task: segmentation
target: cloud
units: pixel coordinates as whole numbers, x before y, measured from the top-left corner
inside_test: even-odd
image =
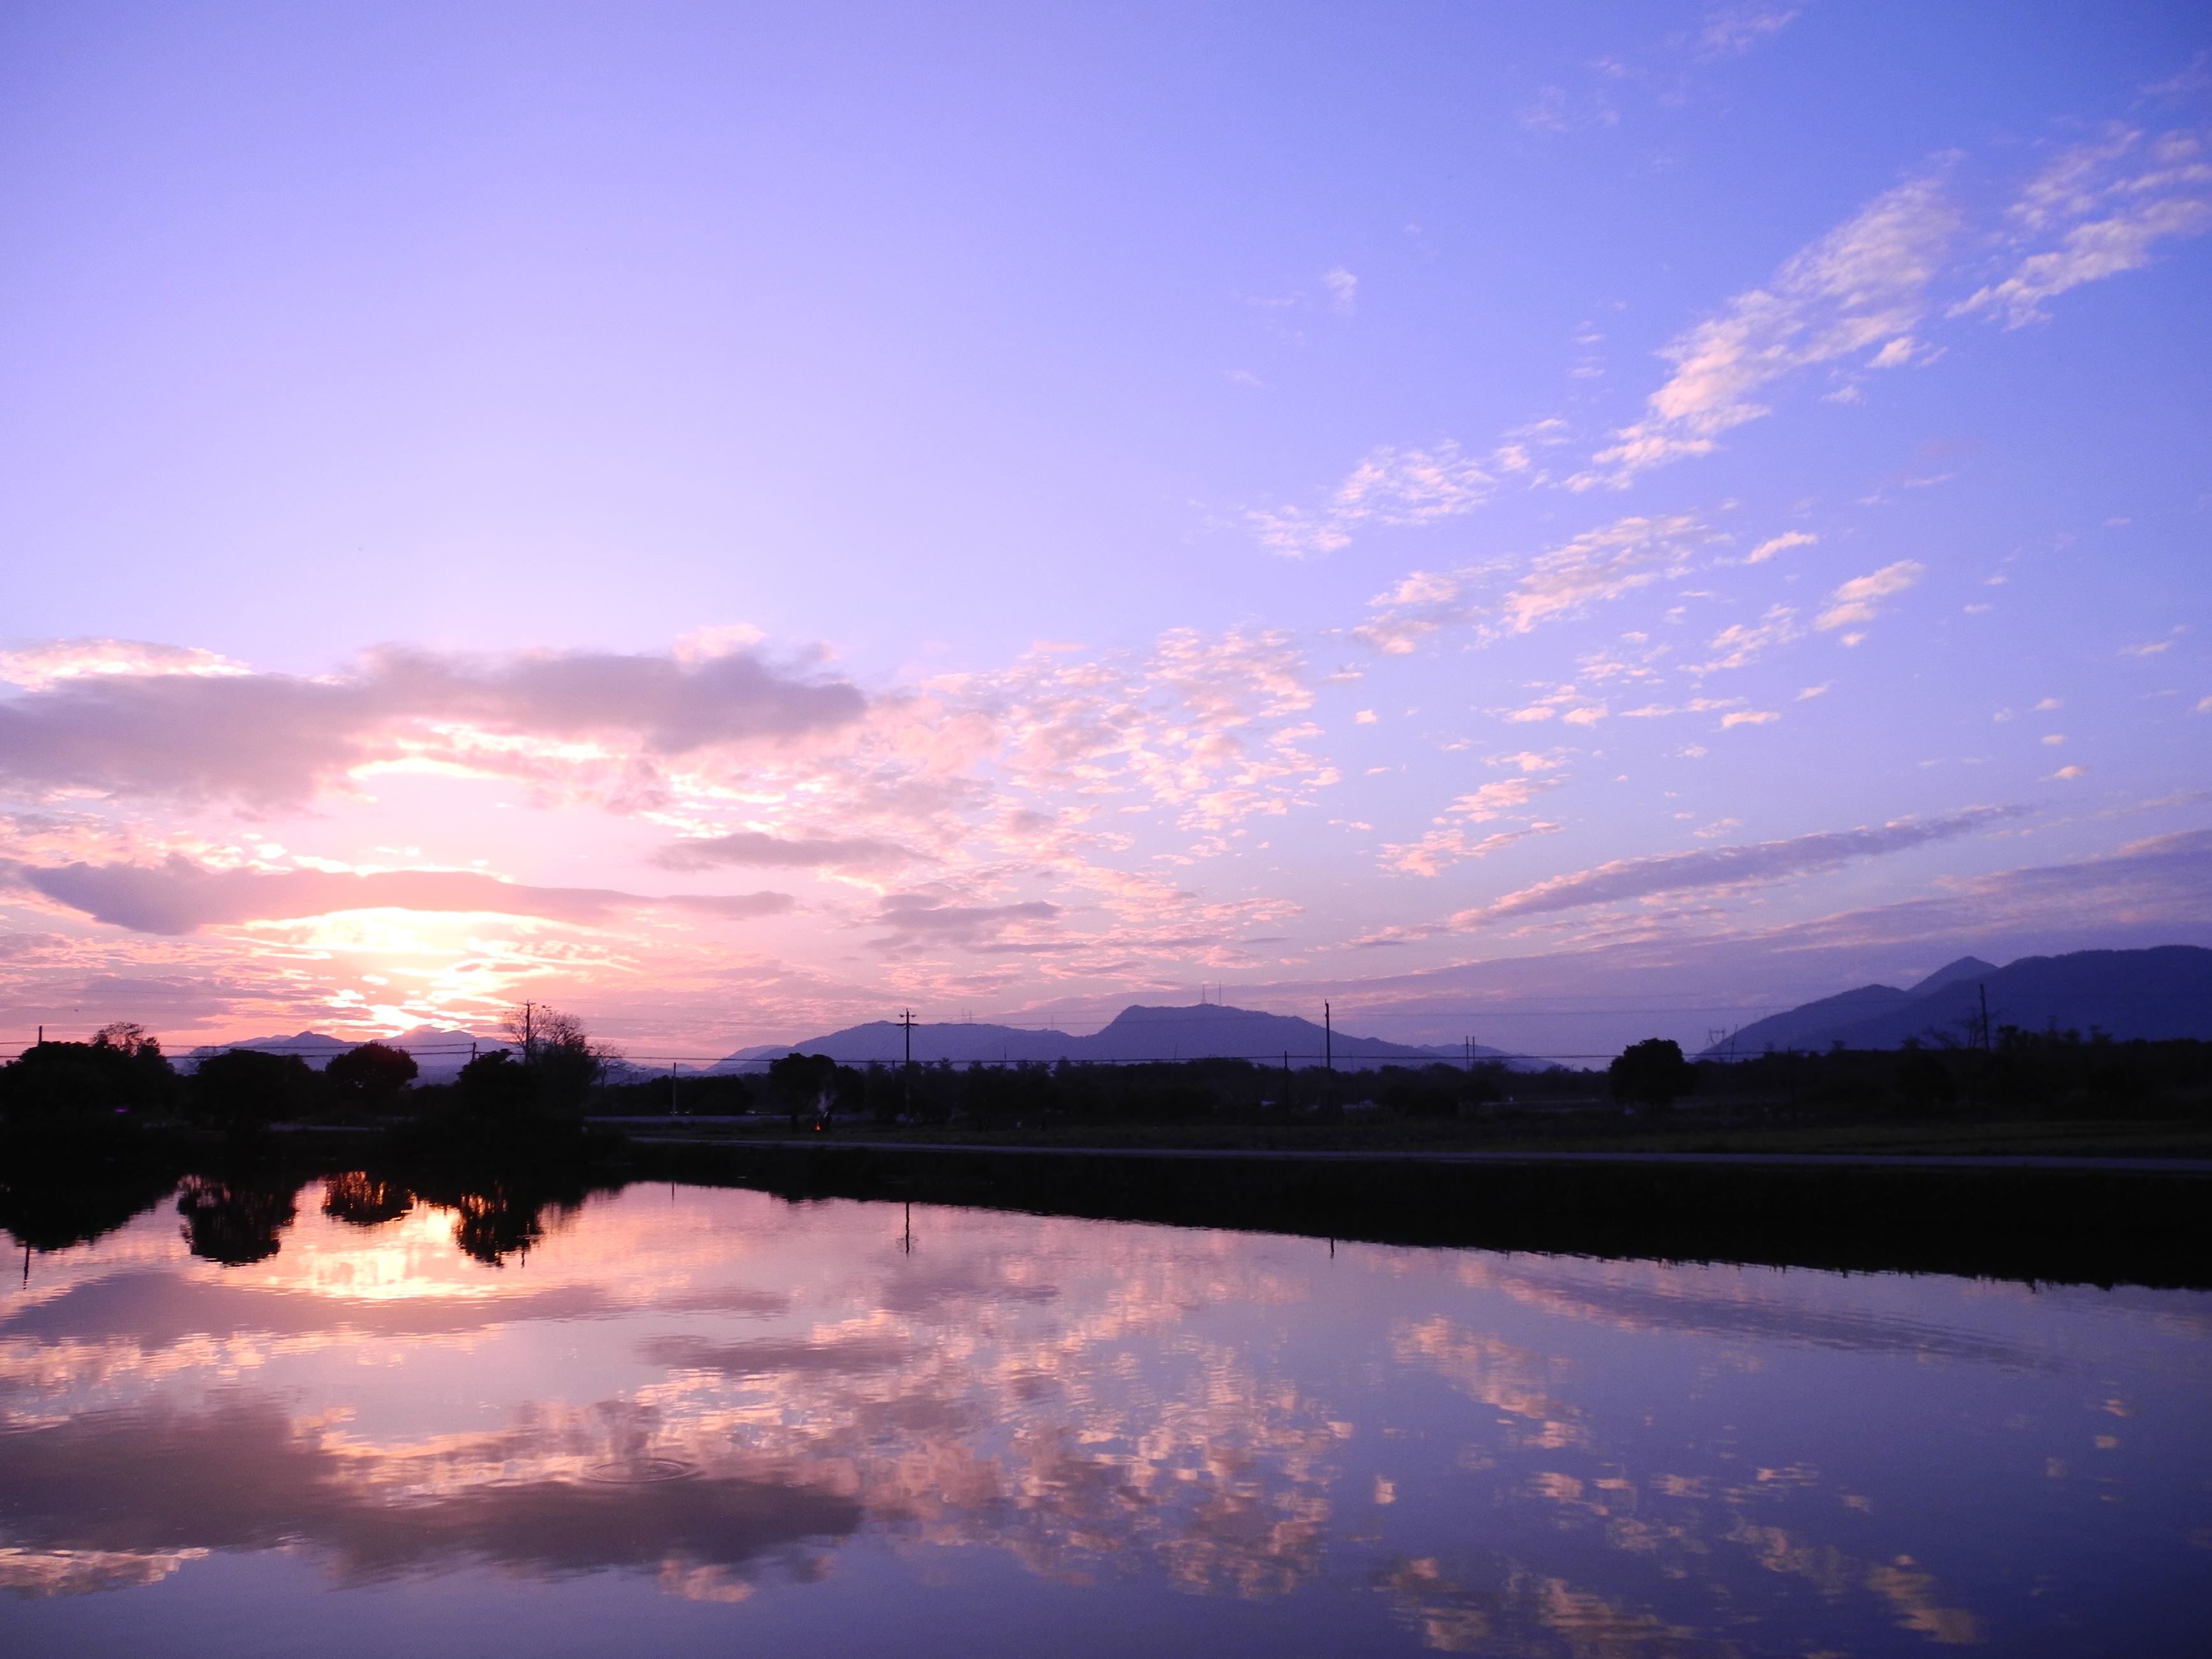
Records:
[[[1744,562],[1749,565],[1764,562],[1783,552],[1796,547],[1815,544],[1820,540],[1816,533],[1790,531],[1760,544],[1747,555]]]
[[[1439,572],[1414,571],[1370,601],[1371,617],[1352,629],[1353,635],[1385,655],[1409,655],[1428,639],[1450,628],[1475,626],[1486,643],[1509,632],[1527,634],[1541,623],[1569,617],[1689,568],[1704,526],[1689,515],[1631,516],[1586,532],[1521,565],[1508,560]],[[1486,598],[1500,579],[1518,568],[1520,574],[1495,602]]]
[[[1698,54],[1710,58],[1747,53],[1779,32],[1801,14],[1798,7],[1766,4],[1740,4],[1717,7],[1707,14],[1698,38]]]
[[[1568,480],[1571,488],[1624,487],[1638,474],[1674,460],[1711,453],[1721,434],[1771,412],[1756,399],[1768,385],[1802,369],[1864,353],[1877,355],[1910,331],[1927,311],[1927,292],[1959,228],[1959,216],[1936,178],[1923,175],[1887,191],[1850,221],[1787,259],[1767,285],[1737,295],[1719,313],[1676,338],[1659,354],[1674,365],[1674,374],[1649,398],[1644,417],[1615,434],[1617,442],[1593,456],[1590,468]]]
[[[1491,854],[1531,837],[1560,831],[1562,824],[1540,822],[1522,829],[1495,832],[1476,840],[1463,827],[1452,826],[1431,831],[1416,843],[1387,845],[1382,849],[1381,866],[1395,872],[1434,878],[1452,864],[1486,858]]]
[[[586,926],[644,908],[676,907],[732,920],[787,911],[794,902],[787,895],[644,896],[606,890],[537,887],[509,883],[476,872],[407,870],[362,873],[310,870],[216,869],[173,854],[158,865],[72,863],[58,866],[0,866],[0,880],[112,925],[145,933],[182,936],[207,927],[304,918],[352,910],[391,909],[529,916]]]
[[[289,1417],[282,1401],[262,1395],[229,1394],[197,1412],[160,1402],[130,1409],[94,1410],[0,1437],[0,1481],[10,1496],[10,1547],[20,1554],[131,1561],[286,1545],[323,1558],[341,1583],[375,1585],[480,1564],[511,1577],[561,1583],[594,1570],[658,1572],[665,1583],[696,1571],[735,1571],[788,1557],[804,1543],[832,1543],[856,1533],[866,1514],[857,1498],[803,1482],[801,1472],[709,1467],[683,1480],[580,1482],[555,1459],[574,1459],[578,1436],[560,1422],[440,1442],[437,1478],[426,1481],[422,1461],[366,1443],[344,1449]],[[522,1467],[526,1477],[487,1478]],[[741,1589],[742,1577],[718,1581]]]
[[[795,867],[870,868],[921,860],[928,857],[888,840],[825,836],[788,838],[756,831],[738,831],[720,836],[684,840],[659,849],[651,860],[658,866],[674,871],[695,871],[725,866]]]
[[[0,652],[0,682],[31,690],[42,690],[59,681],[88,676],[107,675],[154,676],[174,674],[234,676],[251,673],[249,667],[213,652],[147,642],[100,638],[81,638],[46,641],[15,651]]]
[[[1455,441],[1446,440],[1429,449],[1376,448],[1359,463],[1317,511],[1291,507],[1249,512],[1246,515],[1262,546],[1289,557],[1313,557],[1347,546],[1356,529],[1367,525],[1414,528],[1471,512],[1489,498],[1495,481],[1475,460],[1463,455]]]
[[[1651,704],[1624,711],[1622,718],[1635,719],[1665,718],[1685,713],[1694,714],[1726,710],[1736,707],[1744,700],[1741,697],[1722,698],[1698,697],[1680,705]]]
[[[1337,778],[1336,770],[1301,747],[1321,732],[1308,721],[1289,724],[1315,702],[1304,652],[1286,630],[1232,630],[1212,635],[1180,628],[1163,635],[1148,653],[1085,659],[1042,648],[1000,673],[948,677],[933,684],[943,723],[957,727],[970,741],[957,757],[963,769],[988,768],[1028,796],[1059,797],[1079,812],[1117,796],[1126,808],[1172,808],[1182,827],[1213,832],[1255,814],[1279,815]],[[896,798],[888,804],[907,816],[907,803]]]
[[[770,890],[740,895],[674,895],[658,896],[623,896],[632,908],[673,908],[726,920],[747,920],[786,913],[795,908],[796,901],[789,895]]]
[[[1900,561],[1864,576],[1843,583],[1830,594],[1827,607],[1815,618],[1814,628],[1825,631],[1844,626],[1870,623],[1879,613],[1879,600],[1911,589],[1925,573],[1925,567],[1914,561]]]
[[[1620,118],[1603,90],[1585,90],[1579,97],[1559,85],[1544,85],[1519,114],[1520,125],[1528,131],[1557,135],[1592,127],[1608,127],[1617,125]]]
[[[1631,517],[1584,533],[1536,558],[1502,604],[1504,616],[1514,633],[1528,633],[1541,622],[1571,615],[1687,567],[1687,539],[1700,529],[1696,521],[1685,514],[1661,518]]]
[[[2094,142],[2070,148],[2027,186],[2009,211],[2013,244],[2021,247],[2056,234],[2056,244],[2024,254],[2007,277],[1982,288],[1949,310],[1950,317],[1986,313],[2012,330],[2049,318],[2043,303],[2076,287],[2143,267],[2160,241],[2202,234],[2212,227],[2212,161],[2207,161],[2204,136],[2191,131],[2169,131],[2146,144],[2141,130],[2115,126]]]
[[[1782,718],[1779,712],[1746,710],[1730,713],[1723,716],[1722,727],[1727,729],[1746,725],[1759,726],[1778,721]]]
[[[1528,837],[1559,830],[1558,823],[1536,823],[1522,830],[1498,832],[1478,840],[1469,837],[1467,825],[1488,823],[1517,813],[1540,794],[1559,787],[1565,777],[1541,775],[1558,764],[1530,753],[1504,757],[1503,763],[1521,764],[1522,774],[1488,782],[1454,800],[1433,822],[1438,826],[1414,842],[1386,844],[1380,851],[1382,868],[1432,878],[1454,863],[1479,859]]]
[[[1329,295],[1332,308],[1341,315],[1352,315],[1356,309],[1359,278],[1347,269],[1339,266],[1324,272],[1321,279],[1323,286]]]
[[[1043,944],[1032,934],[1032,924],[1049,923],[1062,914],[1060,906],[1043,900],[996,905],[967,905],[947,902],[921,894],[890,895],[881,901],[874,923],[889,930],[884,942],[896,945],[958,945],[978,951],[1036,949]]]
[[[1721,653],[1706,662],[1688,666],[1686,672],[1698,675],[1746,666],[1767,649],[1790,642],[1801,636],[1794,608],[1784,605],[1771,606],[1757,624],[1733,624],[1715,636],[1707,648]]]
[[[392,647],[367,654],[351,672],[326,678],[213,671],[75,672],[0,703],[0,783],[22,789],[231,802],[259,810],[302,805],[356,768],[372,763],[433,763],[526,774],[548,744],[615,744],[640,781],[649,781],[657,762],[721,744],[784,740],[854,722],[866,705],[851,684],[793,673],[744,652],[691,658],[566,651],[490,659]]]
[[[2018,813],[2018,808],[1978,807],[1940,818],[1897,820],[1879,828],[1822,832],[1783,840],[1614,860],[1587,870],[1555,877],[1451,918],[1455,927],[1470,927],[1487,921],[1691,890],[1761,884],[1832,870],[1856,860],[1887,854],[1966,834]]]

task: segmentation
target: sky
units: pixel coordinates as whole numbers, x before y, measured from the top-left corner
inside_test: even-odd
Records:
[[[1869,980],[1903,983],[1953,960],[2212,939],[2212,14],[2190,5],[1029,6],[15,5],[0,29],[0,1050],[129,1018],[179,1044],[311,1029],[367,1038],[428,1024],[486,1030],[509,1002],[553,1001],[641,1060],[713,1055],[914,1012],[1090,1030],[1127,1003],[1225,1000],[1402,1040],[1594,1055],[1652,1034],[1689,1041]]]

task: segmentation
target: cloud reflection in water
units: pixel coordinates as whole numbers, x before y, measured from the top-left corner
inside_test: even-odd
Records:
[[[889,1206],[786,1204],[753,1193],[639,1188],[592,1199],[504,1268],[457,1250],[450,1212],[357,1185],[301,1195],[276,1253],[228,1267],[188,1255],[173,1210],[53,1257],[0,1307],[0,1585],[22,1595],[127,1591],[189,1572],[210,1553],[306,1553],[340,1587],[481,1572],[536,1582],[636,1577],[695,1602],[800,1595],[826,1572],[927,1599],[1009,1592],[972,1553],[1020,1564],[1030,1596],[1193,1594],[1296,1603],[1357,1647],[1605,1654],[1733,1644],[1743,1652],[1989,1640],[2129,1601],[2133,1619],[2182,1607],[2209,1450],[2200,1407],[2212,1364],[2203,1297],[1415,1251],[954,1210],[920,1211],[910,1255]],[[2051,1545],[2053,1516],[2100,1546],[2072,1554]]]

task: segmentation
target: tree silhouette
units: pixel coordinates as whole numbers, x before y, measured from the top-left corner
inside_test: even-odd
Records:
[[[473,1059],[461,1068],[455,1085],[455,1099],[464,1118],[490,1124],[519,1124],[535,1116],[538,1103],[538,1083],[528,1066],[507,1049],[493,1049]]]
[[[270,1054],[251,1049],[232,1049],[201,1060],[191,1080],[191,1112],[197,1120],[233,1133],[250,1132],[294,1116],[314,1103],[322,1081],[300,1056]]]
[[[514,1041],[522,1062],[532,1075],[539,1103],[550,1109],[567,1112],[580,1111],[592,1085],[599,1080],[609,1061],[620,1057],[616,1048],[592,1041],[579,1018],[548,1006],[532,1004],[509,1009],[501,1018],[501,1030]]]
[[[805,1115],[825,1115],[835,1098],[840,1068],[831,1057],[821,1054],[805,1055],[794,1052],[772,1062],[768,1073],[771,1088],[783,1103],[794,1129]]]
[[[1631,1046],[1610,1063],[1607,1074],[1615,1101],[1646,1105],[1662,1110],[1674,1100],[1695,1090],[1697,1070],[1685,1060],[1679,1044],[1671,1039],[1651,1038]]]
[[[1924,1111],[1950,1103],[1957,1097],[1958,1087],[1948,1066],[1935,1054],[1922,1047],[1916,1039],[1906,1039],[1897,1068],[1896,1081],[1899,1092],[1913,1109]]]
[[[343,1100],[372,1109],[387,1106],[398,1092],[416,1078],[419,1069],[414,1058],[404,1050],[371,1041],[331,1060],[325,1070],[325,1078],[333,1092]]]
[[[27,1122],[133,1109],[163,1109],[173,1103],[178,1091],[178,1079],[157,1042],[137,1024],[118,1023],[102,1029],[90,1042],[41,1042],[26,1048],[15,1062],[0,1069],[0,1112],[13,1122]]]

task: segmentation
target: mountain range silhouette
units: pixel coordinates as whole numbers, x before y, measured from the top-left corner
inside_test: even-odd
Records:
[[[1301,1067],[1320,1065],[1328,1052],[1340,1068],[1364,1068],[1384,1063],[1461,1062],[1468,1052],[1459,1046],[1425,1047],[1351,1035],[1339,1027],[1329,1042],[1321,1023],[1208,1002],[1189,1006],[1131,1005],[1097,1032],[1083,1036],[1060,1030],[978,1023],[917,1023],[911,1028],[912,1057],[917,1063],[998,1063],[1076,1061],[1122,1062],[1235,1057]],[[896,1021],[873,1021],[791,1043],[755,1045],[736,1051],[714,1069],[757,1069],[758,1063],[793,1052],[826,1054],[843,1064],[899,1063],[907,1056],[908,1032]],[[1502,1050],[1476,1046],[1474,1059],[1503,1059]]]
[[[1985,993],[1990,1030],[2008,1024],[2029,1030],[2101,1031],[2117,1040],[2212,1039],[2212,949],[2169,945],[2130,951],[2092,951],[2021,958],[2001,968],[1971,956],[1960,957],[1905,989],[1873,983],[1751,1023],[1703,1052],[1705,1058],[1753,1057],[1768,1050],[1898,1048],[1909,1038],[1933,1045],[1964,1044],[1978,1025]]]

